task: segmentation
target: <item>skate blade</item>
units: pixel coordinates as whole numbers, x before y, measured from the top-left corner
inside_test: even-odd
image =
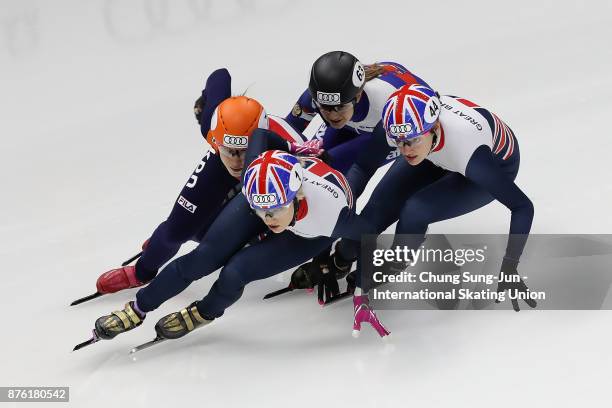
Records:
[[[94,338],[92,338],[88,340],[78,344],[73,348],[73,351],[76,351],[81,349],[94,343],[98,341]]]
[[[143,251],[140,252],[122,263],[121,265],[123,266],[127,266],[128,265],[135,260],[141,257],[143,253]]]
[[[70,305],[71,306],[77,305],[88,301],[94,299],[103,295],[103,294],[99,292],[96,292],[92,294],[78,299],[72,302]]]
[[[167,339],[158,336],[154,339],[150,341],[137,346],[131,349],[130,353],[128,354],[132,355],[138,352],[151,347],[162,342],[166,341]]]
[[[326,301],[324,302],[322,306],[325,307],[331,305],[349,297],[353,295],[353,292],[346,291],[338,295],[332,297]]]
[[[88,340],[78,344],[73,348],[73,352],[95,343],[100,340],[100,338],[97,334],[97,333],[94,328],[94,330],[92,330],[92,336],[93,337]]]
[[[280,295],[286,293],[293,291],[293,288],[291,287],[288,287],[272,292],[269,293],[264,296],[264,300],[272,298]]]

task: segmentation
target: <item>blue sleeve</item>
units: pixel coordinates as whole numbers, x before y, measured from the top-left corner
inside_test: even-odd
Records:
[[[466,171],[466,177],[486,190],[497,200],[507,207],[511,212],[510,234],[506,251],[506,257],[518,261],[526,243],[534,215],[534,207],[531,201],[508,176],[504,173],[490,149],[483,145],[476,149],[468,163]]]
[[[352,190],[355,200],[362,194],[369,181],[379,167],[384,164],[389,153],[395,149],[387,143],[386,135],[381,122],[379,122],[373,132],[368,145],[364,147],[354,164],[350,168],[346,176],[348,182]]]
[[[201,134],[206,138],[208,132],[210,128],[211,119],[215,109],[221,102],[231,96],[231,77],[227,69],[221,68],[211,73],[206,82],[205,88],[202,92],[202,99],[203,107],[201,115],[200,113]]]
[[[302,131],[306,128],[312,119],[316,114],[312,106],[312,98],[308,89],[302,93],[292,110],[284,119],[292,125],[296,130]]]

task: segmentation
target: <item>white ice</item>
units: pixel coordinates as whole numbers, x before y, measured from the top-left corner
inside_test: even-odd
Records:
[[[322,310],[311,295],[295,294],[264,303],[262,295],[287,283],[288,273],[248,286],[242,299],[214,324],[183,339],[143,352],[132,362],[127,353],[131,347],[154,337],[153,325],[162,316],[204,295],[217,274],[202,280],[148,316],[142,327],[111,342],[102,342],[73,354],[72,346],[87,338],[96,318],[122,306],[135,292],[116,294],[71,309],[68,302],[93,291],[96,277],[131,255],[167,215],[178,192],[206,149],[190,109],[208,72],[226,65],[234,78],[234,90],[259,98],[271,113],[286,115],[307,84],[308,69],[317,56],[332,49],[350,50],[363,61],[394,60],[403,63],[442,92],[464,96],[492,109],[510,124],[519,138],[522,162],[517,184],[532,198],[536,209],[534,233],[611,233],[609,168],[612,139],[606,124],[612,112],[612,46],[612,5],[609,1],[407,2],[244,0],[57,0],[3,0],[0,6],[0,173],[1,197],[0,228],[2,271],[0,287],[0,386],[70,386],[71,407],[156,407],[345,406],[378,407],[413,406],[540,407],[603,406],[609,404],[611,312],[497,311],[380,311],[379,316],[394,334],[390,344],[383,344],[368,327],[359,339],[351,338],[352,310],[350,301]],[[432,226],[431,232],[507,232],[510,213],[497,203],[468,215]]]

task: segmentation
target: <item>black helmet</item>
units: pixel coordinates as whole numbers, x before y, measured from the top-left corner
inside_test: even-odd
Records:
[[[357,94],[362,88],[365,82],[365,71],[362,64],[352,54],[341,51],[333,51],[325,54],[318,58],[312,66],[309,85],[309,90],[314,101],[322,105],[339,105],[351,102],[355,99]]]

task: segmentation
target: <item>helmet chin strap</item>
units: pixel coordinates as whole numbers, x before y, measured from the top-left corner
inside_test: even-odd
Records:
[[[438,139],[438,132],[433,129],[432,128],[432,132],[433,136],[432,139],[432,143],[429,153],[428,151],[428,155],[434,150],[437,145]]]
[[[293,211],[293,215],[291,223],[288,225],[292,228],[295,224],[297,220],[297,218],[299,207],[299,201],[296,195],[293,200],[293,207],[294,205]]]
[[[437,133],[434,132],[433,134],[432,143],[430,150],[428,153],[428,156],[435,147],[436,147],[437,143]]]

